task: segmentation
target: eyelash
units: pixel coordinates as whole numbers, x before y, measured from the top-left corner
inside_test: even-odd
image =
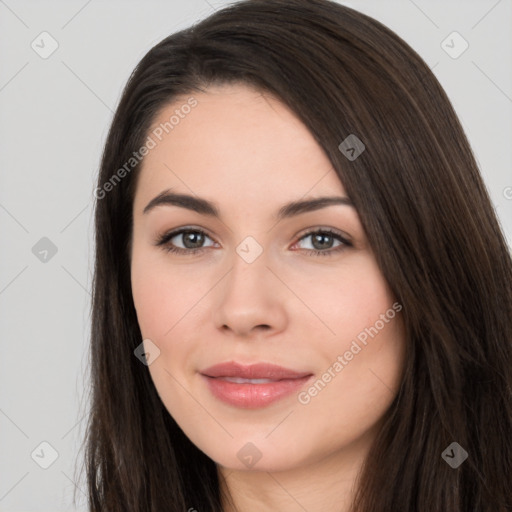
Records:
[[[176,236],[185,233],[198,233],[204,235],[209,238],[211,238],[205,231],[195,228],[181,228],[171,232],[165,233],[158,238],[156,242],[156,246],[161,246],[167,252],[171,253],[192,255],[200,253],[206,249],[205,247],[186,249],[179,248],[170,244],[169,241]],[[302,250],[308,255],[317,256],[331,256],[340,252],[354,245],[344,238],[338,233],[330,229],[316,229],[308,232],[301,236],[298,241],[300,241],[309,236],[317,234],[329,234],[338,240],[343,243],[335,248],[324,250],[316,250],[306,249]]]

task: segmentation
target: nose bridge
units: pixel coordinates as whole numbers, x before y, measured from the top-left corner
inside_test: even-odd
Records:
[[[268,260],[268,251],[264,251],[263,246],[256,241],[253,237],[246,237],[236,248],[231,260],[231,270],[227,277],[228,282],[227,289],[227,293],[237,296],[242,300],[246,294],[251,295],[259,294],[261,299],[269,290],[265,288],[269,285],[267,275],[269,272],[267,266],[270,262]]]
[[[241,260],[247,265],[252,265],[258,261],[260,266],[262,261],[266,261],[268,257],[268,251],[264,250],[262,237],[259,235],[260,243],[253,235],[249,235],[242,240],[235,249],[236,254],[240,260]],[[234,260],[240,264],[240,261]],[[244,265],[240,265],[244,268]]]
[[[268,251],[252,237],[246,237],[235,249],[231,259],[230,270],[225,277],[225,281],[215,299],[215,322],[219,328],[228,328],[241,335],[249,333],[254,327],[261,326],[274,329],[282,329],[286,318],[283,299],[279,281],[275,278],[267,267],[270,263]]]

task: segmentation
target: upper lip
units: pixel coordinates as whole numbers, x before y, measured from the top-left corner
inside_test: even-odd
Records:
[[[248,365],[244,365],[236,362],[224,362],[205,369],[199,373],[209,377],[233,377],[249,379],[267,379],[278,380],[303,378],[312,374],[309,372],[300,372],[276,365],[267,363],[257,363]]]

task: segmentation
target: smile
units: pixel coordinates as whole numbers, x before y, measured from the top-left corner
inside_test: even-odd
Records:
[[[313,376],[308,372],[299,372],[279,366],[265,363],[259,363],[246,366],[232,362],[215,365],[200,372],[213,396],[225,403],[239,408],[250,409],[262,408],[288,396],[297,391]]]

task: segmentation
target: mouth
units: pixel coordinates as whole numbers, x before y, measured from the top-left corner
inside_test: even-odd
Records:
[[[260,363],[249,365],[244,365],[234,362],[228,362],[216,365],[201,371],[201,377],[205,380],[209,390],[216,398],[235,407],[247,409],[254,409],[264,407],[288,396],[299,389],[314,375],[309,372],[301,372],[268,363]]]

